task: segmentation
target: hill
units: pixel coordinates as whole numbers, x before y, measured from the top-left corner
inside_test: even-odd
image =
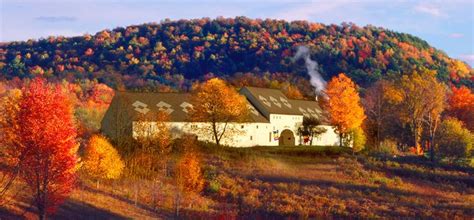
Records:
[[[240,149],[203,146],[201,150],[203,154],[206,185],[205,192],[199,195],[190,194],[182,201],[180,218],[209,219],[260,218],[265,219],[294,218],[371,218],[446,219],[451,218],[458,219],[469,218],[473,213],[473,169],[439,165],[432,167],[425,161],[417,157],[403,156],[396,158],[353,156],[336,147],[259,147]],[[118,180],[104,181],[98,189],[93,180],[88,180],[86,176],[82,176],[78,187],[52,218],[67,218],[71,216],[88,219],[105,218],[121,219],[132,218],[148,219],[157,218],[172,219],[175,213],[176,194],[173,179],[169,176],[159,176],[152,180],[124,177]],[[25,208],[25,204],[30,199],[19,184],[11,193],[20,193],[12,203],[0,211],[0,215],[16,219],[25,218],[34,218],[33,209]]]
[[[427,68],[437,71],[437,77],[444,82],[464,85],[473,88],[473,70],[467,64],[451,58],[441,51],[432,47],[425,41],[409,34],[399,33],[378,27],[370,26],[360,27],[351,23],[344,23],[340,25],[328,25],[303,21],[265,20],[238,17],[230,18],[179,20],[175,21],[167,20],[161,22],[130,26],[101,31],[93,35],[86,34],[78,37],[64,37],[58,36],[23,42],[0,43],[0,69],[2,78],[9,79],[16,77],[23,78],[38,74],[57,79],[97,79],[115,88],[126,88],[187,90],[193,80],[204,78],[211,75],[232,78],[245,76],[247,72],[258,77],[265,76],[267,80],[288,81],[302,87],[304,92],[308,93],[307,77],[306,70],[302,62],[292,62],[296,46],[304,45],[311,49],[311,57],[319,63],[320,71],[326,80],[341,72],[346,73],[361,86],[365,87],[383,77],[396,77],[416,69]]]

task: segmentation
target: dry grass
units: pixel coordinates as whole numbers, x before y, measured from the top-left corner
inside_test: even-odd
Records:
[[[187,195],[183,202],[181,216],[185,218],[221,218],[226,219],[245,218],[402,218],[468,219],[474,215],[474,179],[472,169],[443,166],[430,167],[419,158],[378,159],[371,157],[360,156],[356,157],[333,149],[328,153],[322,148],[313,150],[307,149],[293,151],[287,148],[279,150],[262,147],[251,149],[216,149],[210,145],[202,149],[203,153],[206,182],[206,190],[200,195]],[[173,218],[174,214],[176,190],[171,177],[161,177],[154,180],[135,180],[131,178],[105,182],[97,189],[95,183],[84,178],[79,186],[66,203],[58,211],[57,218],[103,219],[118,218],[151,219]],[[33,218],[34,209],[27,209],[27,196],[20,195],[6,207],[0,210],[0,214],[12,218]]]

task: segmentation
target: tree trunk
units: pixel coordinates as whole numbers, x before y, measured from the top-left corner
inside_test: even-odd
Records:
[[[43,204],[38,204],[38,218],[41,220],[45,220],[47,216],[46,213],[45,206],[44,208]]]
[[[380,141],[381,143],[380,138],[380,134],[381,124],[378,120],[377,122],[377,126],[376,139],[376,145],[377,149],[380,149]]]
[[[430,144],[429,142],[430,146],[429,145],[430,149],[430,158],[431,162],[434,162],[434,144],[433,146],[434,139],[433,141],[434,137],[432,135],[430,138]]]
[[[342,139],[343,135],[341,132],[339,135],[340,141],[339,139],[340,145],[341,148],[343,146],[342,141],[343,137]]]
[[[315,135],[311,134],[311,135],[310,139],[311,137],[310,142],[310,146],[312,146],[313,140],[313,136]]]
[[[138,189],[137,182],[135,182],[134,185],[134,192],[135,190],[134,195],[135,193],[134,198],[134,205],[137,206],[138,200]]]
[[[213,122],[212,125],[213,132],[215,140],[217,146],[220,146],[220,141],[218,135],[216,124],[217,123]]]
[[[419,137],[419,128],[417,124],[415,123],[417,122],[413,123],[414,139],[414,145],[417,156],[418,155],[420,154],[420,150],[421,146],[420,148]]]
[[[179,217],[180,205],[181,198],[181,194],[179,191],[176,195],[175,208],[175,217]]]

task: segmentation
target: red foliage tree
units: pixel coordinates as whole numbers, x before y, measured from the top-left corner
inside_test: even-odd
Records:
[[[18,129],[17,134],[21,144],[18,148],[19,151],[24,153],[20,170],[20,176],[27,184],[31,190],[40,220],[46,218],[46,215],[54,212],[58,205],[62,203],[63,201],[72,190],[75,180],[76,156],[77,145],[76,138],[76,131],[74,123],[72,106],[68,101],[67,96],[58,86],[56,87],[46,83],[43,79],[34,79],[30,84],[23,89],[23,95],[19,101],[20,110],[18,113]]]
[[[457,88],[453,86],[452,89],[452,93],[448,97],[448,115],[455,117],[462,121],[466,126],[469,130],[474,131],[474,95],[469,88],[464,86]]]

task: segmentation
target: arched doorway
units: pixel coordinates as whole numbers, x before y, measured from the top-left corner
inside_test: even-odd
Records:
[[[279,138],[279,145],[282,146],[295,146],[295,138],[293,132],[290,130],[286,129],[282,131]]]

